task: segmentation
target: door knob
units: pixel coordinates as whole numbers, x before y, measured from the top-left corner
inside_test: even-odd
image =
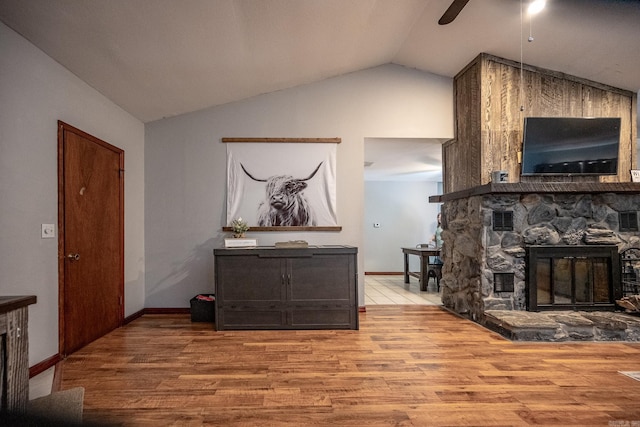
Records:
[[[78,261],[80,259],[80,255],[77,253],[73,254],[71,253],[67,255],[67,259],[68,258],[72,261]]]

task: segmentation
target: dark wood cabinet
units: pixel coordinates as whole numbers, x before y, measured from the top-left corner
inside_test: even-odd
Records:
[[[28,305],[36,303],[36,296],[0,296],[0,412],[22,413],[26,411],[29,394],[28,334]]]
[[[358,329],[357,280],[357,248],[345,246],[313,246],[306,248],[279,248],[271,247],[214,249],[215,263],[215,308],[216,326],[217,330],[236,329]]]

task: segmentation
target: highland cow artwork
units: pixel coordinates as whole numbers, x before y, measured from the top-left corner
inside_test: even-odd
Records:
[[[254,177],[241,165],[244,172],[252,179],[259,182],[266,182],[266,199],[259,204],[258,211],[258,226],[317,226],[314,210],[309,204],[303,192],[307,185],[306,181],[312,179],[322,165],[322,161],[309,177],[302,179],[296,179],[289,175],[278,175],[272,176],[267,179],[259,179]]]
[[[335,160],[336,144],[318,143],[227,143],[227,216],[228,222],[234,218],[241,217],[248,221],[250,227],[303,227],[336,226],[335,191]]]

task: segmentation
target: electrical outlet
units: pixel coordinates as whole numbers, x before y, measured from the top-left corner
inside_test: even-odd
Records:
[[[45,239],[46,238],[55,238],[55,225],[53,224],[41,224],[41,238]]]

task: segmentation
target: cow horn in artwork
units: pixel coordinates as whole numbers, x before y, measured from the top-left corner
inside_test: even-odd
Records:
[[[243,170],[247,175],[248,176],[252,179],[259,182],[267,182],[267,179],[258,179],[252,176],[246,169],[242,163],[240,163],[240,165]]]
[[[243,170],[246,174],[246,175],[255,181],[262,182],[266,182],[269,180],[267,179],[260,179],[256,178],[249,173],[246,169],[242,163],[240,163],[240,165]],[[311,173],[309,177],[303,179],[299,179],[299,181],[305,181],[309,180],[314,177],[323,163],[324,162],[320,162],[316,169]]]
[[[324,162],[320,162],[318,166],[316,168],[311,174],[310,176],[304,179],[301,179],[301,181],[305,181],[309,180],[314,177],[314,176],[317,172],[323,163]]]

